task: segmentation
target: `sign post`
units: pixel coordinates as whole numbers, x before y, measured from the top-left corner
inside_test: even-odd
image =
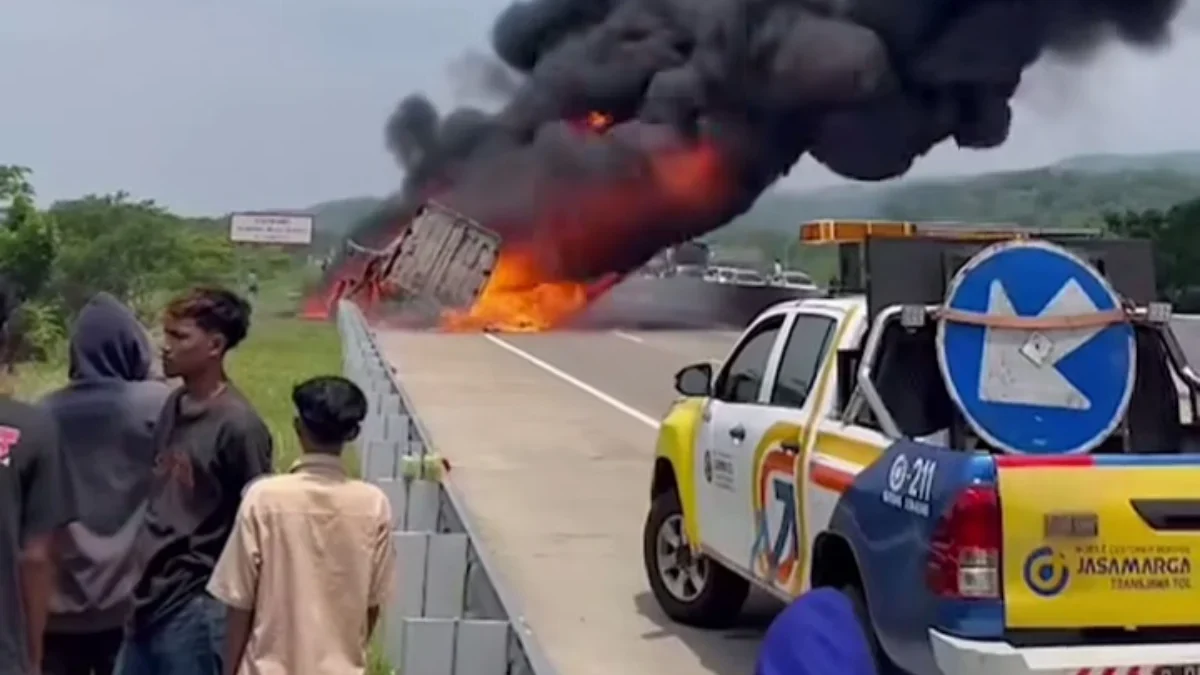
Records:
[[[311,245],[313,233],[313,218],[312,214],[283,212],[243,212],[230,215],[230,242],[237,243],[302,246]]]
[[[232,243],[241,246],[280,248],[289,248],[308,247],[312,242],[314,226],[314,219],[311,214],[296,212],[239,212],[230,215],[229,238]],[[244,275],[239,268],[238,277],[251,301],[255,300],[259,291],[259,281],[256,271],[252,269]]]

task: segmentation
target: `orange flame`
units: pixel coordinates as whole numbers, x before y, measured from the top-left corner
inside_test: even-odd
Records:
[[[388,260],[385,256],[356,257],[344,262],[341,267],[331,279],[327,288],[310,293],[301,306],[300,315],[304,318],[314,320],[327,320],[336,313],[337,303],[343,299],[354,301],[370,319],[378,310],[383,298],[396,294],[396,289],[381,275]]]
[[[475,304],[467,311],[450,311],[443,316],[442,329],[454,332],[488,330],[507,332],[532,332],[545,330],[561,324],[584,308],[588,300],[587,285],[576,282],[549,280],[539,269],[533,257],[524,251],[504,251],[498,260],[491,278]]]
[[[593,111],[588,113],[585,122],[588,127],[595,131],[603,131],[607,129],[613,124],[614,120],[613,116],[599,111]]]
[[[645,236],[644,228],[653,227],[656,221],[677,222],[690,213],[702,218],[707,210],[724,203],[730,191],[716,148],[703,144],[681,149],[676,148],[652,157],[647,172],[618,181],[595,185],[565,186],[554,203],[543,204],[540,221],[532,224],[533,239],[503,249],[487,286],[470,310],[447,312],[442,316],[442,329],[455,332],[486,330],[509,332],[538,332],[559,327],[585,309],[588,303],[616,282],[615,275],[593,285],[560,278],[546,267],[545,260],[618,260],[631,240]]]

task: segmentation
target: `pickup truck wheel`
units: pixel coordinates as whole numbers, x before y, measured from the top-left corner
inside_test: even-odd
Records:
[[[643,557],[650,587],[658,603],[671,619],[687,625],[711,628],[729,626],[736,619],[748,593],[749,586],[747,581],[709,558],[692,552],[683,527],[683,518],[677,494],[668,490],[653,500],[643,531]]]

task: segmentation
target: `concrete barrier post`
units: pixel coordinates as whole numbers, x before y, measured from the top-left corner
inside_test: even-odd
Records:
[[[530,658],[528,646],[532,639],[514,632],[506,606],[455,502],[441,483],[440,459],[430,451],[429,445],[357,307],[343,300],[338,306],[337,325],[342,340],[344,373],[367,393],[369,408],[358,443],[363,478],[377,484],[387,496],[393,512],[393,538],[397,556],[394,601],[385,610],[382,624],[384,652],[392,664],[402,675],[554,675],[544,658]]]
[[[386,440],[367,440],[360,464],[362,474],[365,479],[374,482],[396,479],[397,464],[399,457],[403,450],[400,444],[394,440],[385,437]]]

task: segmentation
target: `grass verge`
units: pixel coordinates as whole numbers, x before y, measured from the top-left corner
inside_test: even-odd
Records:
[[[56,360],[52,362],[23,363],[15,365],[13,376],[4,384],[10,393],[18,399],[34,403],[44,395],[64,385],[67,379],[67,368],[65,360]]]
[[[291,394],[293,386],[310,377],[341,373],[340,343],[335,324],[268,317],[256,321],[246,341],[229,355],[228,366],[230,378],[255,407],[272,432],[275,444],[275,462],[277,470],[286,470],[298,457],[300,450],[292,425],[293,413]]]
[[[228,365],[231,379],[255,407],[271,430],[274,440],[276,471],[285,471],[299,455],[300,449],[292,427],[293,411],[290,394],[294,385],[312,376],[341,373],[340,341],[335,324],[264,315],[255,321],[245,342],[230,354]],[[65,362],[26,364],[18,366],[12,389],[18,398],[34,400],[63,384],[66,379]],[[383,657],[377,640],[373,640],[369,656],[368,675],[388,675],[393,672]],[[358,476],[357,457],[352,453],[346,453],[347,470]]]

